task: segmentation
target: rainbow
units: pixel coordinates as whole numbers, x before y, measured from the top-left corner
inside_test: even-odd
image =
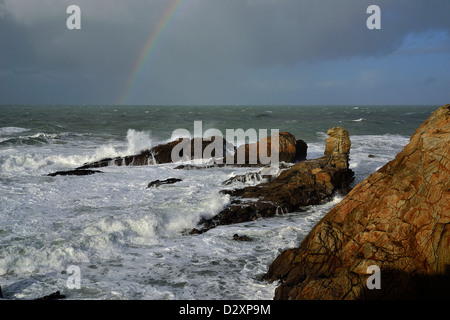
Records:
[[[180,9],[186,0],[173,0],[165,11],[158,22],[155,29],[151,32],[149,37],[139,55],[135,63],[123,89],[120,94],[117,104],[121,105],[126,102],[139,76],[147,62],[152,55],[156,48],[162,36],[167,29],[174,17]]]

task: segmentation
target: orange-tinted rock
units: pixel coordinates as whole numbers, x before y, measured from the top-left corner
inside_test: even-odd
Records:
[[[258,163],[269,164],[264,162],[261,158],[262,155],[269,157],[272,155],[271,149],[272,143],[272,136],[262,137],[258,142],[250,144],[246,144],[241,146],[237,148],[235,155],[235,159],[234,163],[241,164],[239,158],[242,153],[244,160],[245,158],[245,163],[252,163],[256,164]],[[297,142],[295,136],[288,132],[280,132],[278,136],[279,136],[279,146],[278,148],[279,162],[293,162],[296,157],[297,153]],[[301,148],[305,148],[306,144],[301,146],[299,143],[299,153],[302,152]],[[266,148],[266,150],[260,149],[264,147]],[[306,155],[306,150],[304,152]]]
[[[353,299],[376,298],[386,299],[409,298],[450,298],[450,109],[450,105],[445,105],[433,113],[411,138],[410,143],[391,161],[358,185],[316,225],[302,242],[298,248],[286,250],[274,260],[265,276],[266,280],[273,281],[280,280],[280,284],[275,293],[275,299]],[[369,289],[366,283],[369,276],[366,269],[371,265],[378,265],[381,273],[381,289]],[[334,153],[327,149],[326,154]]]

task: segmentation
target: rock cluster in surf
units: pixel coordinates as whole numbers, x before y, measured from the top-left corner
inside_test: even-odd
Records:
[[[231,196],[231,204],[211,219],[201,221],[198,227],[189,231],[190,234],[199,234],[217,226],[249,221],[278,214],[298,211],[309,205],[319,204],[337,192],[348,192],[350,184],[353,178],[353,172],[348,165],[351,142],[348,132],[340,127],[328,129],[324,156],[318,159],[306,160],[308,145],[302,140],[296,140],[295,136],[287,132],[279,132],[278,151],[280,163],[278,176],[273,174],[267,167],[258,172],[254,172],[244,175],[238,175],[222,183],[228,185],[236,181],[244,182],[251,180],[261,182],[257,185],[238,189],[220,191]],[[173,149],[182,142],[182,138],[171,142],[159,145],[149,150],[143,151],[135,155],[113,158],[107,158],[92,162],[70,171],[53,173],[49,175],[79,175],[96,173],[91,168],[99,168],[112,165],[121,166],[139,166],[163,163],[170,163]],[[243,145],[236,149],[224,140],[220,141],[224,151],[234,150],[234,161],[240,151],[245,163],[237,164],[235,160],[232,164],[223,163],[198,166],[189,164],[178,166],[174,169],[196,169],[220,166],[229,166],[262,167],[264,163],[260,162],[260,154],[270,155],[272,144],[271,137],[263,137],[258,142]],[[188,158],[195,159],[194,149],[195,139],[200,139],[202,151],[206,150],[212,143],[217,143],[216,136],[208,139],[194,138],[187,142],[191,144],[191,153]],[[148,184],[148,188],[179,182],[180,179],[171,178],[163,181],[156,180]],[[256,163],[250,162],[250,155],[253,151],[257,154]],[[268,150],[261,150],[261,146],[266,146]]]
[[[221,191],[231,196],[231,204],[214,217],[203,221],[201,226],[190,231],[191,234],[202,233],[216,226],[244,222],[272,216],[279,214],[300,211],[306,206],[318,204],[329,198],[337,192],[348,192],[354,175],[353,171],[349,168],[349,157],[351,144],[348,132],[340,126],[329,130],[324,154],[322,158],[301,161],[284,170],[275,178],[257,185],[231,190],[225,190]]]

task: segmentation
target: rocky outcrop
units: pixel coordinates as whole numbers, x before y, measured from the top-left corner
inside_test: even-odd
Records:
[[[329,157],[329,161],[333,163],[336,168],[348,168],[348,156],[350,152],[351,146],[350,140],[348,132],[341,127],[336,127],[328,130],[326,134],[330,136],[326,139],[326,144],[324,153],[326,157]]]
[[[275,299],[355,299],[450,298],[450,110],[450,105],[445,105],[432,114],[410,139],[410,143],[391,161],[359,184],[313,228],[298,248],[285,250],[272,263],[264,278],[269,281],[281,281],[275,292]],[[379,289],[366,285],[373,280],[369,267],[374,265],[379,268]],[[348,147],[336,141],[335,145],[345,151]],[[325,153],[333,155],[335,148],[328,150],[328,145]]]
[[[269,159],[272,155],[272,136],[261,138],[258,142],[239,146],[234,155],[234,163],[237,164],[252,163],[256,164],[258,163],[267,164],[262,157],[266,155]],[[279,139],[278,148],[278,162],[293,163],[297,156],[301,157],[302,153],[306,155],[306,144],[299,143],[298,146],[299,150],[297,152],[297,142],[293,134],[286,132],[280,132],[278,135]],[[242,155],[242,160],[240,159],[240,155]],[[251,158],[253,154],[255,158]]]
[[[184,160],[189,160],[205,158],[215,158],[217,166],[231,165],[234,166],[261,166],[266,164],[261,158],[260,144],[264,142],[267,147],[265,154],[269,159],[271,156],[271,137],[264,137],[254,144],[248,144],[240,146],[237,150],[234,146],[221,137],[212,137],[208,138],[195,138],[188,140],[184,140],[180,138],[167,143],[158,145],[148,150],[144,150],[138,154],[112,158],[105,158],[94,162],[86,163],[76,169],[79,170],[104,167],[112,165],[121,166],[141,166],[155,164],[173,163],[172,152],[178,152],[178,157]],[[279,135],[279,161],[291,163],[306,159],[307,145],[303,140],[296,140],[292,134],[282,131]],[[194,165],[181,165],[176,169],[188,169],[194,167]],[[216,146],[222,146],[222,155],[216,154]],[[256,162],[251,161],[250,155],[254,151]],[[190,149],[190,154],[182,154],[186,149]],[[190,148],[183,148],[186,144],[190,144]],[[243,160],[237,156],[243,154]],[[198,149],[196,155],[196,148],[200,148]],[[210,166],[216,166],[216,163]]]
[[[225,190],[221,192],[232,196],[231,204],[214,217],[203,222],[202,227],[191,230],[191,234],[202,233],[216,226],[255,220],[262,217],[270,217],[278,214],[299,211],[306,206],[320,203],[339,191],[348,192],[349,186],[353,178],[353,172],[348,167],[350,147],[350,139],[347,131],[339,126],[328,131],[329,137],[326,141],[325,155],[321,158],[302,161],[281,172],[279,176],[269,181],[257,185],[234,190]]]
[[[122,166],[141,166],[153,164],[163,164],[172,162],[172,152],[174,148],[178,146],[179,158],[184,156],[188,159],[194,159],[195,151],[197,145],[201,147],[201,158],[207,147],[211,145],[211,150],[207,154],[215,157],[216,155],[212,143],[217,143],[216,138],[221,140],[217,142],[222,146],[223,155],[227,154],[228,150],[235,148],[221,137],[211,137],[209,138],[194,138],[187,141],[190,145],[191,155],[183,155],[183,149],[181,144],[184,143],[182,138],[177,139],[167,143],[158,145],[148,150],[144,150],[138,154],[121,157],[100,159],[101,160],[85,164],[77,169],[99,168],[111,165]]]

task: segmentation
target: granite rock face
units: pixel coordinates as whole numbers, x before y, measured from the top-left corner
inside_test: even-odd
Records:
[[[229,194],[232,198],[231,204],[214,217],[202,222],[200,229],[194,229],[190,232],[195,234],[204,232],[219,225],[225,225],[255,220],[261,218],[269,217],[279,214],[300,211],[306,206],[320,203],[340,191],[345,193],[349,191],[349,186],[353,178],[353,171],[348,168],[348,164],[350,148],[350,139],[347,131],[340,127],[327,131],[331,135],[326,141],[326,151],[323,157],[316,159],[302,161],[281,172],[279,176],[266,182],[253,186],[232,190],[223,190],[222,193]]]
[[[298,248],[285,250],[272,263],[264,278],[269,281],[281,281],[275,292],[275,299],[359,299],[450,298],[450,105],[444,105],[432,114],[410,139],[410,143],[391,161],[359,184],[314,227]],[[367,282],[372,275],[367,269],[375,264],[379,269],[381,289],[369,289]],[[330,140],[330,150],[327,143],[326,154],[334,155]],[[346,151],[347,146],[335,142],[334,145]]]

